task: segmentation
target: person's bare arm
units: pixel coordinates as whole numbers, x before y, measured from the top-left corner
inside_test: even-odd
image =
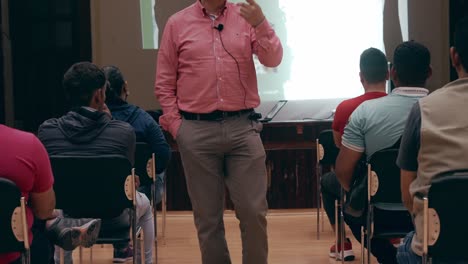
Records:
[[[36,217],[40,219],[50,219],[55,217],[54,210],[56,204],[55,195],[53,188],[53,179],[52,170],[47,151],[40,141],[34,136],[31,143],[33,154],[33,160],[35,171],[34,185],[30,193],[30,203],[29,205]]]
[[[44,192],[38,193],[30,193],[30,207],[32,208],[34,215],[38,218],[43,220],[50,219],[55,217],[54,211],[56,203],[55,196],[55,194],[53,188],[50,188],[50,189]]]
[[[414,171],[409,171],[401,169],[401,189],[402,199],[403,203],[410,213],[412,213],[413,207],[413,198],[410,193],[410,184],[416,179],[417,173]]]
[[[342,144],[339,154],[337,158],[335,170],[337,178],[343,188],[347,191],[349,191],[351,186],[353,174],[356,166],[363,153],[352,150],[343,145]]]
[[[341,137],[342,137],[340,133],[334,130],[333,131],[333,136],[334,142],[337,148],[340,148],[341,146]]]

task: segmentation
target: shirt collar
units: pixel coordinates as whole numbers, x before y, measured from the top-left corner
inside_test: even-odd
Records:
[[[198,7],[201,11],[203,16],[208,16],[210,15],[206,12],[206,8],[202,5],[201,0],[197,0],[196,6],[198,6]],[[216,15],[218,16],[222,14],[224,15],[228,5],[227,6],[227,1],[224,2],[224,7],[222,9],[219,14]]]
[[[420,87],[397,87],[399,88],[395,88],[392,92],[392,94],[395,94],[407,96],[413,96],[417,97],[424,96],[428,95],[429,92],[428,89]]]
[[[81,107],[91,112],[95,112],[98,111],[94,108],[87,106],[85,106]]]

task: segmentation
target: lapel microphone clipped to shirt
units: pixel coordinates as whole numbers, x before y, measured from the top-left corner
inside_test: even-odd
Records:
[[[219,31],[220,32],[224,29],[224,25],[222,24],[217,24],[219,25],[212,27],[215,29]]]

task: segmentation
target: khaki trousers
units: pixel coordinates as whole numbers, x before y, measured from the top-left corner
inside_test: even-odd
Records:
[[[176,138],[184,167],[188,191],[192,204],[195,224],[197,229],[203,264],[231,264],[230,256],[225,238],[225,232],[223,218],[225,190],[225,185],[228,189],[230,196],[235,208],[236,216],[240,222],[242,245],[243,264],[266,264],[268,256],[267,227],[266,216],[268,207],[266,198],[267,186],[267,180],[265,162],[265,152],[259,134],[261,130],[261,123],[249,120],[247,114],[233,117],[229,117],[221,121],[209,121],[187,120],[183,119],[181,127]]]

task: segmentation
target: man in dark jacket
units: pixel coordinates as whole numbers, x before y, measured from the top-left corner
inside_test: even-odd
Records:
[[[114,66],[107,66],[102,69],[104,72],[109,83],[109,85],[106,90],[106,103],[112,114],[113,118],[129,123],[134,128],[137,142],[146,142],[150,147],[152,152],[155,153],[156,159],[156,171],[157,175],[156,188],[156,202],[159,203],[162,197],[164,178],[164,172],[169,162],[171,151],[159,126],[153,118],[145,111],[137,106],[130,104],[126,101],[129,94],[127,83],[120,69]]]
[[[135,148],[135,131],[128,123],[112,119],[110,112],[105,103],[107,82],[104,73],[94,64],[87,62],[73,64],[64,76],[63,86],[73,109],[60,118],[53,118],[46,121],[39,127],[38,136],[50,155],[90,156],[109,155],[118,155],[128,158],[133,165]],[[138,192],[136,197],[137,225],[142,227],[145,234],[145,245],[151,245],[154,241],[154,231],[153,218],[149,201],[144,195]],[[130,227],[128,215],[125,211],[121,216],[113,219],[103,219],[101,231],[104,233]],[[132,259],[133,255],[129,245],[125,244],[114,244],[114,262],[124,262]],[[152,247],[145,247],[146,263],[152,263]],[[128,231],[121,235],[128,238]],[[67,259],[65,263],[71,263],[71,259]],[[66,254],[71,258],[70,251]],[[106,186],[102,186],[104,193]]]

